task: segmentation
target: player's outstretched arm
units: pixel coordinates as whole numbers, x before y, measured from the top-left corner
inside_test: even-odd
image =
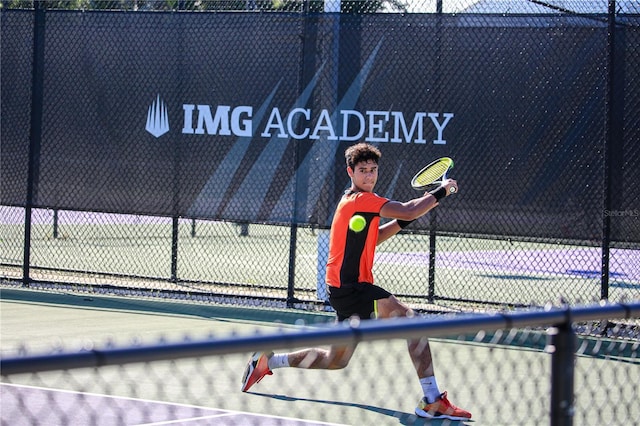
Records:
[[[451,179],[446,179],[440,187],[433,191],[427,192],[421,197],[410,200],[406,202],[390,201],[383,206],[380,212],[381,217],[398,219],[387,223],[379,227],[378,245],[400,231],[405,227],[401,225],[404,221],[405,226],[412,221],[422,216],[438,205],[439,200],[457,192],[458,188],[456,180]]]

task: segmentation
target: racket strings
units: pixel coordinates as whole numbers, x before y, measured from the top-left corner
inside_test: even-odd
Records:
[[[449,165],[444,162],[439,162],[428,168],[422,172],[415,178],[415,182],[417,185],[424,186],[431,184],[445,174],[449,167]]]

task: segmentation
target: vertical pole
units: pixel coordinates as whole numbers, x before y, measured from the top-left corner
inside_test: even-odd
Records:
[[[32,71],[32,92],[31,115],[28,174],[25,213],[25,220],[23,260],[23,275],[22,280],[24,288],[30,285],[30,265],[32,208],[37,191],[39,176],[40,150],[42,138],[43,94],[44,76],[45,20],[45,2],[40,0],[34,0],[33,60]]]
[[[175,283],[178,281],[177,265],[178,263],[178,240],[179,232],[178,234],[179,222],[179,218],[175,213],[172,218],[172,231],[171,254],[171,281]]]
[[[294,158],[295,178],[293,201],[292,218],[290,226],[289,251],[288,266],[287,288],[286,307],[293,308],[295,301],[295,281],[296,263],[297,241],[298,217],[298,205],[301,201],[299,195],[301,183],[299,165],[300,153],[299,155],[300,145],[297,139],[294,143]],[[303,11],[304,21],[302,39],[301,61],[303,65],[300,68],[300,76],[299,81],[303,81],[304,75],[305,51],[307,40],[307,29],[309,17],[309,0],[305,0],[303,4]],[[301,89],[298,86],[298,94]]]
[[[435,299],[435,273],[436,251],[436,235],[437,233],[436,228],[437,212],[434,210],[431,217],[431,224],[429,232],[429,253],[428,276],[428,299],[429,303],[433,303]]]
[[[571,320],[570,310],[567,307],[567,320],[563,323],[552,328],[548,331],[551,341],[547,350],[552,352],[551,367],[551,426],[569,426],[573,425],[574,408],[574,370],[576,337]]]
[[[176,283],[178,280],[178,265],[179,235],[180,193],[180,144],[174,141],[173,152],[173,177],[172,222],[171,251],[171,274],[170,281]]]
[[[53,238],[56,239],[59,237],[59,210],[54,208],[53,213]]]
[[[608,7],[608,29],[607,50],[608,54],[607,73],[607,89],[605,105],[606,111],[606,121],[604,133],[603,161],[604,171],[604,198],[602,232],[602,240],[601,279],[601,300],[606,300],[609,296],[609,285],[610,235],[611,221],[610,214],[612,203],[612,192],[613,188],[612,181],[611,152],[613,141],[613,129],[614,113],[613,100],[615,71],[614,67],[615,63],[615,0],[609,0]]]
[[[433,303],[435,299],[435,271],[436,255],[437,219],[437,209],[432,211],[431,216],[431,223],[429,233],[429,256],[428,279],[428,299],[429,303]],[[441,72],[440,65],[442,60],[441,56],[442,34],[442,26],[443,0],[436,0],[436,14],[438,15],[436,29],[437,44],[436,45],[436,56],[435,60],[438,68],[436,77],[439,81]]]
[[[299,161],[299,144],[297,140],[294,143],[294,157],[293,164],[295,171],[294,177],[295,181],[294,186],[292,217],[290,226],[289,247],[287,286],[287,291],[286,304],[287,308],[292,308],[295,301],[295,272],[296,264],[298,205],[299,201],[298,196],[300,181],[299,171],[298,167]],[[309,1],[305,0],[303,4],[304,9],[303,13],[304,17],[303,35],[302,36],[303,43],[301,57],[302,62],[304,65],[304,52],[306,36],[306,25],[307,27]],[[302,75],[304,67],[300,66],[300,74]],[[298,87],[298,92],[300,91]]]
[[[286,304],[288,308],[293,308],[296,301],[295,296],[295,276],[296,262],[297,240],[297,214],[293,219],[290,230],[290,243],[289,258],[288,279],[287,300]]]
[[[180,199],[180,157],[180,144],[174,141],[173,158],[173,187],[172,226],[171,249],[171,275],[170,280],[175,283],[178,281],[179,231]]]

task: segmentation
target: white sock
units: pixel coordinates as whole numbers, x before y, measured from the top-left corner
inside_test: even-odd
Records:
[[[437,382],[435,376],[430,376],[425,378],[421,378],[420,381],[423,391],[428,403],[432,403],[440,397],[441,393],[438,387]]]
[[[286,354],[275,354],[269,359],[268,363],[269,369],[273,370],[278,368],[289,367],[288,354],[284,353]]]

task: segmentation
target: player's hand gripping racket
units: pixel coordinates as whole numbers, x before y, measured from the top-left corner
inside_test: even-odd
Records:
[[[414,176],[411,182],[412,187],[417,190],[425,190],[442,185],[447,178],[446,176],[448,171],[452,168],[454,164],[452,159],[448,157],[444,157],[434,161],[423,168]],[[456,192],[456,188],[452,186],[449,190],[452,193]]]

